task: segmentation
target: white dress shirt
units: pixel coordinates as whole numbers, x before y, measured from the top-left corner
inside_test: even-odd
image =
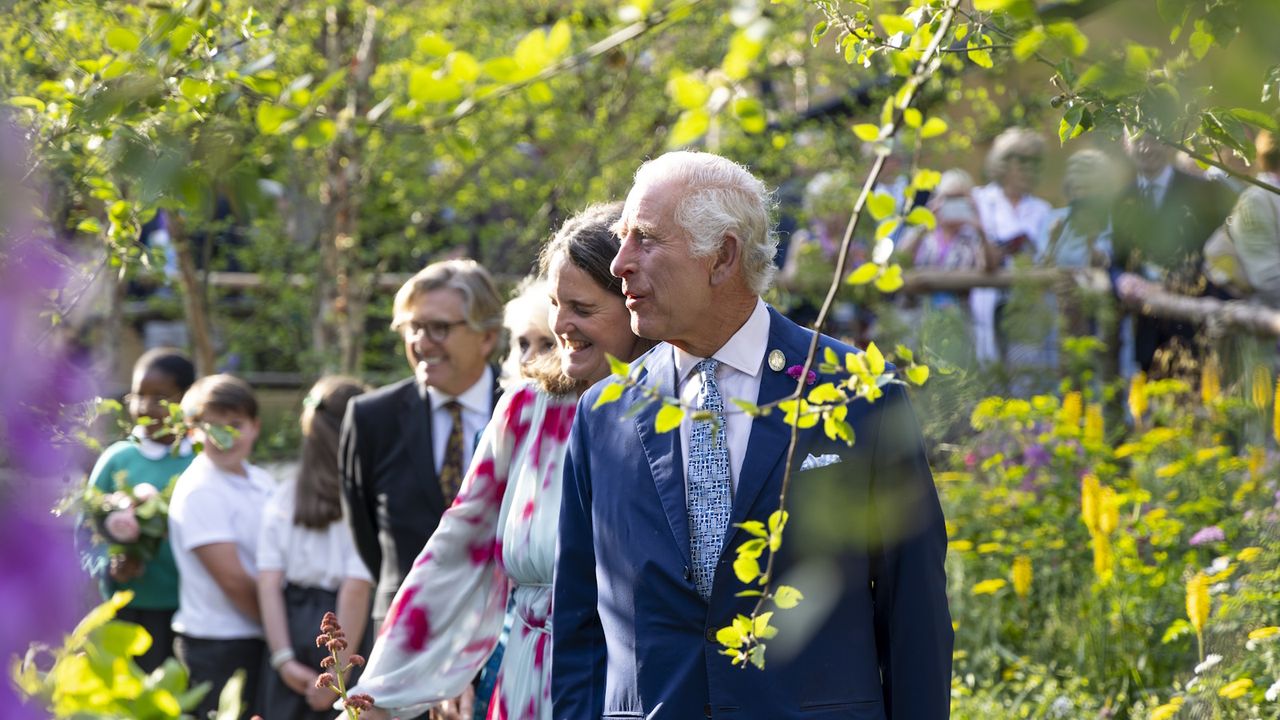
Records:
[[[1139,173],[1137,184],[1141,194],[1149,198],[1156,209],[1162,207],[1170,183],[1173,176],[1173,165],[1166,165],[1160,173],[1153,179],[1149,179]]]
[[[766,353],[770,326],[770,318],[766,304],[758,298],[755,309],[746,321],[728,341],[711,356],[721,362],[716,374],[717,384],[725,408],[725,436],[728,448],[732,486],[735,492],[748,444],[753,418],[737,407],[731,400],[742,399],[755,404],[758,400],[762,369]],[[699,394],[703,385],[701,376],[695,368],[702,359],[672,346],[677,376],[678,396],[686,407],[697,407]],[[687,485],[687,470],[692,423],[687,414],[680,426],[681,446]]]
[[[441,470],[448,438],[452,430],[452,421],[449,411],[443,406],[456,399],[462,407],[463,439],[463,457],[462,470],[464,474],[469,466],[473,455],[477,438],[487,425],[492,413],[493,373],[487,364],[480,378],[459,396],[452,396],[433,387],[427,386],[427,394],[432,410],[432,434],[435,469],[438,474]]]

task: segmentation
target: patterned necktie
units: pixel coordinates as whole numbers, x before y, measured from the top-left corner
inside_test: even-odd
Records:
[[[688,483],[688,506],[692,571],[696,587],[703,599],[709,599],[721,547],[730,516],[732,503],[730,469],[725,432],[724,408],[715,375],[720,361],[705,358],[696,367],[702,378],[702,388],[698,397],[700,409],[710,411],[715,419],[693,421],[689,440]]]
[[[439,480],[444,497],[446,506],[451,506],[459,490],[463,475],[463,427],[461,411],[463,407],[454,399],[443,406],[449,415],[451,423],[451,429],[445,446],[445,450],[439,476]]]

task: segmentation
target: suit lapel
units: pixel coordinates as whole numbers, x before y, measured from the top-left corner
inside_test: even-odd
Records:
[[[654,402],[634,417],[639,437],[646,456],[657,491],[676,543],[686,564],[690,562],[689,532],[685,485],[684,463],[678,428],[667,433],[658,433],[655,428],[657,414],[661,405]],[[663,396],[676,396],[674,354],[670,345],[661,345],[647,356],[642,383],[655,386]]]
[[[783,421],[784,414],[776,409],[768,417],[755,419],[752,423],[747,450],[740,473],[730,521],[730,528],[725,537],[726,548],[734,532],[731,525],[748,521],[748,514],[762,491],[779,471],[789,443],[791,427]],[[810,333],[786,319],[770,307],[770,324],[768,352],[777,349],[783,353],[786,366],[802,365],[807,353]],[[784,398],[795,390],[796,380],[783,371],[773,371],[766,361],[761,370],[762,374],[757,404],[761,406]]]
[[[428,506],[442,511],[444,507],[444,498],[435,470],[431,416],[429,401],[422,398],[416,383],[409,383],[403,391],[400,413],[400,420],[403,431],[402,435],[410,459],[414,466],[410,473]]]

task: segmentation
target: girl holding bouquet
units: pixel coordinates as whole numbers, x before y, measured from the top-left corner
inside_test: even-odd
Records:
[[[143,626],[153,639],[150,649],[136,660],[147,673],[159,667],[173,652],[172,617],[178,606],[178,573],[168,540],[148,536],[145,528],[154,525],[162,537],[168,529],[162,515],[139,519],[139,514],[159,513],[171,481],[188,467],[193,457],[190,442],[169,432],[161,421],[169,415],[164,403],[178,403],[195,378],[194,366],[186,356],[173,348],[156,348],[142,355],[134,366],[127,406],[134,425],[130,438],[112,444],[99,458],[90,475],[91,493],[103,500],[90,510],[96,531],[94,547],[88,559],[91,572],[98,580],[104,600],[120,590],[133,591],[133,600],[117,614],[117,618]]]

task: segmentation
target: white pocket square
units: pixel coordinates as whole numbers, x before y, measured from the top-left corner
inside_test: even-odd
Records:
[[[800,471],[805,471],[818,468],[823,467],[841,462],[841,457],[836,454],[826,454],[818,456],[808,454],[800,467]]]

